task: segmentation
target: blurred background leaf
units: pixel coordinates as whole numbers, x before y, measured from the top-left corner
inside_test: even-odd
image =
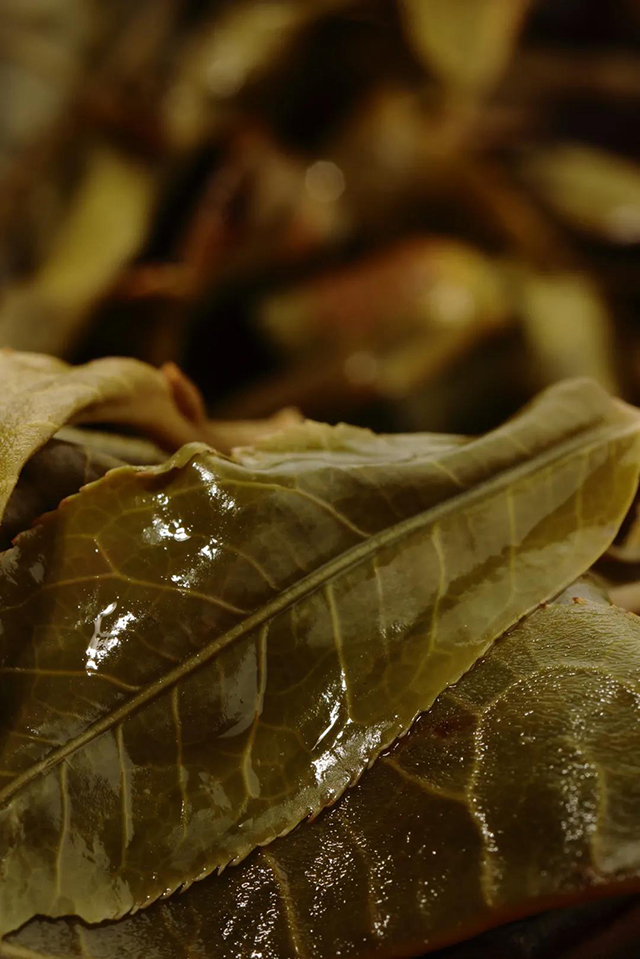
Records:
[[[552,210],[565,220],[568,224],[605,241],[624,244],[640,243],[640,165],[627,161],[607,152],[582,145],[560,144],[551,148],[534,153],[523,165],[523,174]]]
[[[492,426],[545,384],[567,375],[586,374],[640,402],[640,269],[640,165],[634,126],[640,99],[640,22],[634,2],[583,0],[183,0],[26,0],[4,0],[0,54],[0,336],[0,343],[80,360],[111,353],[131,354],[155,363],[178,362],[197,381],[215,415],[259,417],[291,404],[320,419],[348,419],[378,428],[476,431]]]
[[[587,0],[274,0],[150,0],[132,5],[122,0],[4,0],[0,62],[0,314],[0,345],[48,351],[74,361],[119,352],[157,363],[178,362],[197,381],[215,416],[260,417],[290,405],[320,419],[349,419],[375,428],[479,431],[511,413],[541,386],[565,375],[586,374],[640,402],[639,150],[633,123],[640,99],[640,23],[634,3]]]
[[[613,393],[619,392],[614,353],[614,330],[606,303],[594,284],[585,274],[565,272],[559,273],[540,273],[523,267],[519,272],[516,304],[523,326],[525,340],[532,359],[532,382],[541,387],[556,380],[577,375],[592,376]]]
[[[147,235],[156,187],[157,177],[134,159],[106,145],[94,144],[87,150],[84,167],[72,198],[52,236],[47,257],[26,281],[19,279],[5,290],[0,306],[0,340],[4,346],[50,353],[69,350],[78,342],[93,305],[109,290],[122,267],[135,255]]]
[[[410,43],[428,67],[432,69],[454,90],[462,90],[474,96],[484,93],[499,77],[509,60],[515,38],[531,0],[467,0],[457,3],[446,0],[402,0]]]

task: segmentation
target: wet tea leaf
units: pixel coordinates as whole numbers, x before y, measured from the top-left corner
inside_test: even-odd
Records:
[[[185,447],[161,468],[115,470],[65,503],[0,558],[0,666],[3,684],[0,807],[0,925],[5,932],[37,914],[78,914],[90,920],[120,916],[246,855],[337,799],[449,684],[456,681],[509,626],[592,564],[612,540],[635,491],[640,461],[640,433],[636,411],[610,400],[594,383],[579,381],[557,386],[503,427],[478,439],[412,435],[383,438],[355,428],[304,424],[226,459],[199,445]]]
[[[406,737],[376,763],[334,808],[249,857],[245,862],[139,914],[94,929],[76,921],[34,921],[0,948],[5,959],[121,959],[191,959],[248,959],[258,953],[270,959],[319,959],[414,956],[522,916],[582,899],[640,887],[640,619],[608,605],[590,588],[579,586],[568,591],[560,602],[539,609],[504,637],[451,689],[443,692]],[[515,930],[507,928],[484,940],[484,949],[461,948],[460,956],[555,956],[552,920]]]

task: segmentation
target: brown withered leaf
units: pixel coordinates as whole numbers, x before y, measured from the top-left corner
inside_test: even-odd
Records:
[[[474,938],[432,954],[434,959],[541,959],[626,959],[636,951],[640,942],[640,898],[632,895],[586,902],[550,911],[501,926]]]
[[[268,297],[262,307],[260,321],[266,332],[285,353],[318,371],[335,373],[333,389],[337,391],[341,373],[355,392],[362,386],[381,396],[404,396],[442,371],[478,342],[506,327],[510,319],[510,307],[499,268],[489,259],[470,246],[441,237],[405,241],[348,266]]]

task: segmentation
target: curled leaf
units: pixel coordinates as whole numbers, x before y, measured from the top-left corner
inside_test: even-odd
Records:
[[[171,389],[163,374],[146,365],[130,358],[110,358],[97,360],[83,366],[72,368],[62,361],[45,355],[0,351],[0,381],[3,387],[0,399],[0,448],[2,467],[0,478],[0,517],[23,466],[32,454],[42,446],[62,427],[71,422],[110,422],[135,426],[167,445],[175,447],[198,437],[193,424],[182,415],[174,402]]]
[[[202,402],[193,384],[172,364],[162,372],[131,358],[103,358],[76,368],[47,355],[0,351],[0,381],[2,388],[0,399],[0,521],[21,470],[28,459],[63,427],[70,423],[112,423],[133,428],[157,441],[165,449],[174,450],[188,442],[203,441],[217,447],[227,448],[283,428],[299,418],[291,410],[259,423],[244,423],[237,426],[207,420]]]
[[[103,476],[108,470],[125,464],[113,456],[87,450],[83,446],[53,439],[31,457],[22,471],[17,484],[9,498],[0,526],[0,549],[6,549],[17,534],[28,528],[35,519],[44,513],[56,508],[63,499],[77,492],[82,486]]]
[[[78,492],[81,487],[100,478],[111,469],[128,464],[133,465],[160,464],[167,455],[150,441],[136,437],[74,427],[64,427],[39,450],[28,459],[20,474],[18,481],[7,503],[0,525],[0,549],[6,549],[16,535],[27,529],[43,514],[55,509],[63,499]]]
[[[76,914],[93,921],[122,915],[247,855],[337,799],[446,687],[460,677],[510,625],[593,563],[613,538],[635,491],[640,463],[640,429],[635,411],[611,401],[595,384],[579,381],[555,387],[507,425],[476,440],[418,435],[383,438],[355,428],[303,424],[225,460],[201,446],[187,446],[160,468],[115,470],[67,502],[1,557],[0,602],[3,737],[0,758],[0,927],[6,932],[36,914]]]

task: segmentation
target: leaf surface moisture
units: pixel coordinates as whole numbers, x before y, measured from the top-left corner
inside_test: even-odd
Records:
[[[68,501],[2,556],[0,572],[0,676],[2,681],[0,780],[0,927],[4,933],[35,915],[78,915],[92,922],[119,917],[241,858],[335,801],[447,686],[457,681],[507,628],[590,566],[612,540],[636,489],[640,451],[637,415],[585,380],[554,387],[507,425],[477,440],[426,436],[381,437],[348,427],[299,426],[229,460],[200,445],[186,446],[161,468],[118,468]]]
[[[516,918],[586,898],[640,887],[640,619],[603,603],[591,587],[570,588],[560,603],[540,608],[503,638],[452,688],[445,691],[391,752],[384,754],[336,806],[263,850],[256,850],[245,862],[139,914],[96,928],[65,920],[32,922],[0,947],[2,959],[168,959],[249,959],[259,954],[270,959],[319,959],[415,956]],[[508,926],[494,940],[495,951],[462,950],[462,956],[525,956],[521,937]],[[533,928],[527,941],[545,940]],[[551,952],[537,949],[525,955],[550,956]]]

